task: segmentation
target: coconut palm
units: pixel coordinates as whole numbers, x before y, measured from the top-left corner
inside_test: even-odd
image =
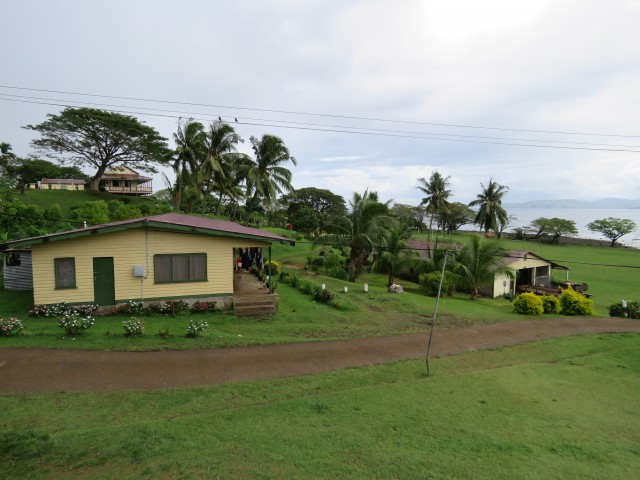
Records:
[[[421,184],[417,188],[427,196],[423,199],[420,205],[426,206],[426,210],[430,217],[429,229],[432,230],[433,220],[439,215],[448,211],[449,205],[448,199],[452,192],[448,189],[450,176],[444,178],[438,171],[434,171],[431,175],[428,181],[424,178],[417,179]]]
[[[196,181],[196,177],[199,166],[205,154],[205,141],[206,135],[203,124],[190,119],[178,125],[178,129],[174,136],[174,140],[176,144],[173,167],[176,177],[176,182],[173,196],[175,200],[175,207],[180,210],[185,189],[192,186]]]
[[[8,143],[4,142],[0,142],[0,172],[6,172],[7,168],[11,165],[16,158],[15,154],[12,151],[12,146]]]
[[[283,140],[276,136],[264,134],[261,139],[250,137],[255,156],[253,163],[247,171],[247,194],[253,196],[249,207],[252,211],[259,197],[267,204],[274,202],[279,194],[295,190],[291,184],[292,175],[291,171],[281,165],[290,161],[297,166],[296,159],[290,153]]]
[[[505,224],[508,220],[508,215],[505,209],[501,206],[502,198],[508,191],[508,187],[498,184],[491,179],[488,185],[481,184],[482,192],[477,195],[477,199],[469,203],[470,207],[475,206],[479,206],[479,210],[474,220],[475,224],[479,225],[486,235],[490,229],[497,233],[500,225]]]
[[[371,193],[367,190],[363,195],[354,192],[353,198],[349,203],[349,211],[346,215],[335,217],[334,222],[327,225],[328,234],[316,237],[313,244],[327,244],[331,245],[338,244],[350,247],[350,258],[349,281],[355,282],[365,260],[371,253],[375,245],[379,244],[393,223],[393,219],[388,215],[390,201],[382,203],[377,200],[377,194]]]
[[[480,295],[480,289],[482,285],[493,282],[496,274],[501,273],[510,273],[513,271],[507,267],[504,262],[507,252],[505,248],[495,241],[482,239],[477,235],[473,235],[468,243],[457,256],[453,269],[453,272],[459,275],[463,281],[471,291],[471,298],[476,300]]]

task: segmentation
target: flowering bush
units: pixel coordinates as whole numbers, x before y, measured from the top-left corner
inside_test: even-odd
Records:
[[[191,313],[202,313],[213,312],[217,310],[217,306],[216,302],[196,301],[195,303],[191,305],[190,310]]]
[[[0,318],[0,336],[15,336],[24,334],[24,328],[21,321],[15,317],[11,317],[8,321]]]
[[[170,300],[165,303],[169,308],[171,314],[174,315],[189,312],[190,308],[190,304],[183,300]]]
[[[313,296],[315,301],[320,301],[318,302],[326,303],[330,302],[333,298],[334,296],[335,295],[325,288],[324,290],[322,287],[316,286],[313,291]]]
[[[619,317],[635,319],[640,319],[640,302],[632,301],[627,302],[622,302],[611,304],[608,308],[610,316],[615,317]]]
[[[125,336],[130,337],[138,337],[142,335],[144,331],[144,324],[139,318],[132,317],[131,319],[122,321],[122,324],[125,331]]]
[[[43,305],[44,304],[35,305],[33,309],[29,313],[30,316],[39,317],[59,317],[69,313],[77,312],[81,315],[89,315],[95,311],[99,306],[95,304],[77,305],[70,305],[63,301],[62,303]]]
[[[83,331],[88,329],[94,325],[95,322],[92,316],[82,316],[77,312],[66,312],[63,317],[58,320],[58,326],[64,329],[67,334],[74,337],[83,333]]]
[[[271,265],[271,271],[272,275],[278,274],[280,270],[280,265],[277,261],[273,260],[265,262],[264,267],[265,272],[268,276],[269,270],[269,265]]]
[[[143,302],[139,301],[130,300],[122,304],[117,306],[112,309],[112,313],[120,314],[133,315],[144,313],[144,306]]]
[[[171,307],[165,303],[166,304],[156,303],[151,303],[147,305],[144,313],[148,315],[166,315],[171,314]]]
[[[199,337],[204,329],[208,327],[208,323],[205,321],[198,321],[190,320],[187,329],[186,337],[190,338],[194,338]]]

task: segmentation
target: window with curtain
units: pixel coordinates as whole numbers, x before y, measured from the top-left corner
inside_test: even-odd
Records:
[[[55,258],[54,261],[55,283],[55,289],[76,288],[76,282],[75,257],[69,257],[67,258]]]
[[[207,257],[205,253],[192,253],[190,254],[162,254],[154,255],[154,283],[190,282],[191,281],[207,281]]]

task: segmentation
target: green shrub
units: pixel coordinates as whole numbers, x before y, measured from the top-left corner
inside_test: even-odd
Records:
[[[425,294],[431,296],[437,296],[441,277],[441,272],[432,272],[430,273],[424,273],[420,275],[418,281]],[[442,294],[452,295],[455,290],[457,284],[455,275],[450,272],[446,272],[442,284]]]
[[[546,296],[542,296],[542,301],[544,312],[550,314],[555,314],[560,312],[560,301],[558,297],[549,295],[544,295]]]
[[[311,295],[314,293],[315,285],[312,281],[305,279],[301,279],[299,283],[298,288],[302,293]]]
[[[274,275],[280,272],[280,265],[277,261],[273,260],[271,260],[271,262],[267,261],[264,265],[264,270],[268,276],[269,269],[269,265],[271,265],[271,271],[272,275]]]
[[[295,288],[299,288],[302,281],[301,277],[295,273],[290,275],[289,280],[288,282],[291,287]]]
[[[329,268],[325,268],[325,272],[327,276],[341,280],[347,280],[348,276],[348,274],[346,270],[341,266],[334,266]]]
[[[608,308],[610,316],[615,317],[619,317],[635,319],[640,319],[640,302],[627,302],[625,307],[621,302],[619,303],[611,304]]]
[[[527,315],[534,315],[538,316],[543,314],[544,310],[542,298],[534,293],[527,292],[521,294],[516,297],[513,303],[515,313]]]
[[[593,301],[570,287],[562,291],[560,298],[561,313],[565,315],[593,315]]]

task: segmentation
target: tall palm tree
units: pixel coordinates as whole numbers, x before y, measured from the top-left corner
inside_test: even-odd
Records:
[[[393,219],[388,215],[390,201],[382,203],[377,200],[377,196],[367,190],[363,195],[354,192],[353,198],[349,203],[350,210],[346,215],[335,218],[333,223],[327,225],[328,234],[316,237],[313,244],[340,244],[350,247],[350,258],[349,281],[355,282],[365,260],[371,253],[375,245],[379,244],[393,223]]]
[[[184,193],[185,189],[192,186],[196,181],[196,177],[199,166],[205,154],[205,143],[206,135],[203,124],[190,119],[179,123],[177,132],[173,134],[176,145],[174,159],[172,167],[176,175],[176,183],[174,191],[175,205],[177,209],[181,208]]]
[[[291,184],[292,175],[291,171],[281,165],[290,161],[296,166],[297,162],[283,142],[279,137],[265,134],[261,139],[250,137],[255,156],[255,160],[247,172],[247,195],[253,195],[250,207],[251,211],[259,197],[267,204],[273,203],[280,194],[294,190]]]
[[[502,198],[508,191],[508,187],[498,184],[491,179],[488,185],[481,184],[482,192],[477,195],[477,199],[469,203],[470,207],[475,206],[479,206],[479,210],[473,222],[483,228],[486,235],[490,229],[497,233],[500,225],[506,223],[508,219],[507,211],[501,206]]]
[[[513,271],[507,267],[504,262],[504,258],[507,254],[507,250],[498,243],[490,240],[482,239],[477,235],[472,235],[469,242],[461,251],[457,257],[453,271],[461,276],[461,277],[471,291],[471,298],[476,300],[480,295],[480,289],[483,284],[493,282],[496,274],[501,273],[510,273]]]
[[[428,181],[424,178],[417,179],[421,184],[417,188],[427,196],[423,199],[419,206],[426,206],[426,212],[429,216],[429,231],[428,254],[431,258],[431,253],[430,246],[433,229],[433,220],[437,217],[448,212],[450,205],[448,199],[452,192],[448,189],[450,176],[444,178],[438,171],[434,171],[431,175]]]
[[[237,144],[243,142],[241,137],[237,134],[232,126],[220,121],[211,123],[205,137],[204,143],[205,153],[199,166],[196,184],[197,189],[201,192],[205,203],[210,194],[218,187],[228,191],[230,187],[228,183],[232,168],[232,164],[238,159],[247,157],[246,155],[237,152]]]

